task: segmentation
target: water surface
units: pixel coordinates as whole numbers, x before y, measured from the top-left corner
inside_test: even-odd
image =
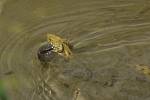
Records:
[[[0,77],[3,81],[9,98],[11,100],[81,100],[150,100],[150,78],[141,72],[137,71],[135,66],[141,64],[148,66],[150,66],[150,6],[150,2],[147,0],[0,0]],[[66,61],[62,58],[57,58],[45,65],[40,63],[37,57],[37,51],[40,46],[46,42],[46,34],[48,33],[55,34],[67,39],[74,45],[74,57],[68,61]],[[74,92],[79,92],[79,95],[78,95]]]

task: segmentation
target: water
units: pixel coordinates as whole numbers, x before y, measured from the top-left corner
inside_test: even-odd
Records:
[[[60,0],[0,0],[0,77],[4,84],[5,89],[10,100],[150,100],[150,80],[149,75],[145,75],[140,71],[136,70],[136,65],[142,64],[146,66],[150,66],[150,6],[149,8],[150,2],[147,0]],[[57,58],[45,65],[40,63],[37,57],[37,51],[40,46],[46,42],[46,33],[56,34],[69,40],[74,46],[74,57],[68,61],[66,61],[62,58]]]

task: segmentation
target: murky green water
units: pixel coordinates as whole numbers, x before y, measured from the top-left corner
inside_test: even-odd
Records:
[[[150,67],[150,4],[149,0],[0,0],[0,79],[3,81],[5,90],[9,100],[150,100],[150,76],[147,76],[136,70],[135,65],[142,64]],[[74,46],[74,57],[68,61],[61,58],[56,59],[46,65],[42,65],[37,58],[37,50],[42,44],[46,42],[46,35],[48,33],[56,34],[71,41]],[[75,94],[77,91],[79,95]]]

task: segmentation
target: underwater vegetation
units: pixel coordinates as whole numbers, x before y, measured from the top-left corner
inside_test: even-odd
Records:
[[[3,82],[1,80],[0,83],[0,100],[8,100],[5,89],[4,88]]]

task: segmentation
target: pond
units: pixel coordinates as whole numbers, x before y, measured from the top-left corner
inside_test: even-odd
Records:
[[[0,0],[0,80],[3,84],[3,89],[8,100],[150,100],[150,5],[150,1],[146,0]],[[52,58],[54,59],[47,63],[40,62],[37,56],[37,51],[46,41],[46,37],[47,33],[54,34],[66,39],[74,46],[72,59],[66,60],[61,57]]]

